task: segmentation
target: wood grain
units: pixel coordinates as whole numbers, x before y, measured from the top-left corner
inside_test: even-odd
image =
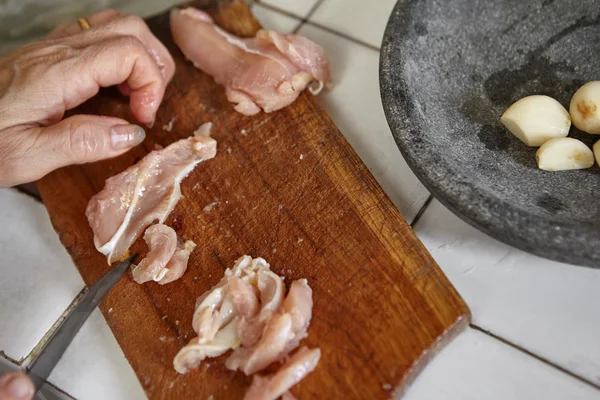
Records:
[[[263,256],[288,281],[306,277],[314,291],[314,315],[306,345],[321,347],[323,354],[318,369],[292,390],[299,398],[348,399],[380,399],[399,395],[434,351],[468,324],[469,310],[381,188],[313,96],[305,92],[294,104],[278,112],[247,117],[235,112],[225,97],[223,88],[187,62],[171,40],[167,13],[149,20],[149,25],[174,55],[178,73],[169,87],[156,124],[143,144],[119,158],[87,165],[62,168],[37,182],[53,224],[88,286],[97,280],[108,268],[104,257],[95,250],[84,210],[91,196],[103,188],[104,180],[136,162],[158,144],[163,146],[190,135],[202,122],[213,121],[213,136],[219,143],[217,158],[201,164],[182,183],[183,198],[167,221],[182,237],[193,239],[198,245],[191,257],[189,269],[181,280],[164,286],[153,283],[138,285],[128,275],[120,281],[101,305],[102,312],[150,399],[216,398],[223,399],[240,398],[250,380],[241,374],[227,371],[220,360],[212,361],[185,375],[177,375],[171,365],[176,352],[194,336],[191,323],[195,298],[220,280],[223,273],[241,255]],[[243,2],[237,1],[205,4],[224,28],[241,35],[251,35],[260,27]],[[75,111],[131,118],[126,99],[107,89]],[[160,129],[176,116],[171,133]],[[144,251],[144,244],[138,241],[133,249]],[[215,202],[211,211],[204,210],[206,205]]]

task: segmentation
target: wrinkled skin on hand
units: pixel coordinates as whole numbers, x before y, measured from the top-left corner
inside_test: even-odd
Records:
[[[72,164],[85,163],[118,156],[144,140],[145,132],[141,127],[122,119],[106,116],[77,115],[64,119],[64,113],[91,98],[103,87],[117,85],[122,95],[129,96],[132,113],[139,123],[152,125],[167,85],[174,75],[175,65],[169,52],[150,31],[142,19],[112,10],[104,10],[87,18],[92,28],[84,30],[75,22],[59,26],[43,40],[30,44],[0,60],[0,187],[15,185],[39,179],[56,168]]]

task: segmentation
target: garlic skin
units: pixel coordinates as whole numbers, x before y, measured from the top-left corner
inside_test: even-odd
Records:
[[[540,169],[548,171],[557,171],[590,168],[594,163],[594,155],[589,147],[579,140],[571,138],[556,138],[548,141],[541,146],[536,153],[537,164]]]
[[[533,95],[522,98],[510,106],[501,117],[500,122],[515,136],[528,146],[533,147],[537,147],[554,138],[563,138],[567,136],[571,125],[571,117],[565,108],[557,101],[549,96],[541,95]]]
[[[593,146],[593,151],[595,159],[599,166],[600,166],[600,141],[597,141]]]
[[[573,124],[581,131],[592,134],[600,134],[600,81],[593,81],[587,83],[577,90],[572,98],[569,109]]]

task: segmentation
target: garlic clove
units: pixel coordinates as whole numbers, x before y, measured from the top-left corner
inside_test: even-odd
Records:
[[[557,101],[549,96],[539,95],[533,95],[521,99],[514,103],[505,111],[500,120],[503,125],[514,135],[527,145],[531,147],[535,147],[540,146],[550,139],[567,137],[571,124],[571,117],[565,108]]]
[[[595,158],[595,159],[599,166],[600,164],[600,141],[597,141],[593,146],[593,151]]]
[[[591,167],[594,163],[594,155],[589,147],[579,140],[571,138],[556,138],[548,141],[541,146],[536,153],[537,164],[540,169],[548,171],[555,171],[579,169],[583,169]]]
[[[583,131],[592,134],[600,134],[600,81],[593,81],[587,83],[577,90],[577,91],[573,96],[570,105],[570,113],[574,126]]]

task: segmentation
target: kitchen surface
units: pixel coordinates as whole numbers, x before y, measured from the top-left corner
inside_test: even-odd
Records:
[[[286,33],[297,32],[322,45],[330,58],[335,88],[319,96],[320,102],[467,303],[472,313],[472,324],[436,354],[430,356],[430,361],[404,395],[408,399],[600,399],[600,320],[598,316],[600,270],[573,266],[533,256],[494,240],[463,222],[429,194],[404,161],[388,128],[379,94],[379,49],[387,19],[396,1],[382,0],[368,4],[357,0],[263,0],[253,2],[252,10],[263,26]],[[7,371],[32,356],[83,290],[84,283],[50,224],[45,208],[37,200],[14,189],[0,189],[0,243],[3,253],[2,269],[5,275],[0,282],[0,316],[3,322],[0,327],[0,363]],[[82,399],[142,399],[146,396],[100,311],[96,309],[49,378],[54,395]],[[106,3],[125,11],[147,16],[170,7],[176,2],[148,2]],[[8,51],[24,39],[3,40],[1,51]],[[41,25],[26,31],[31,39],[45,28]]]

